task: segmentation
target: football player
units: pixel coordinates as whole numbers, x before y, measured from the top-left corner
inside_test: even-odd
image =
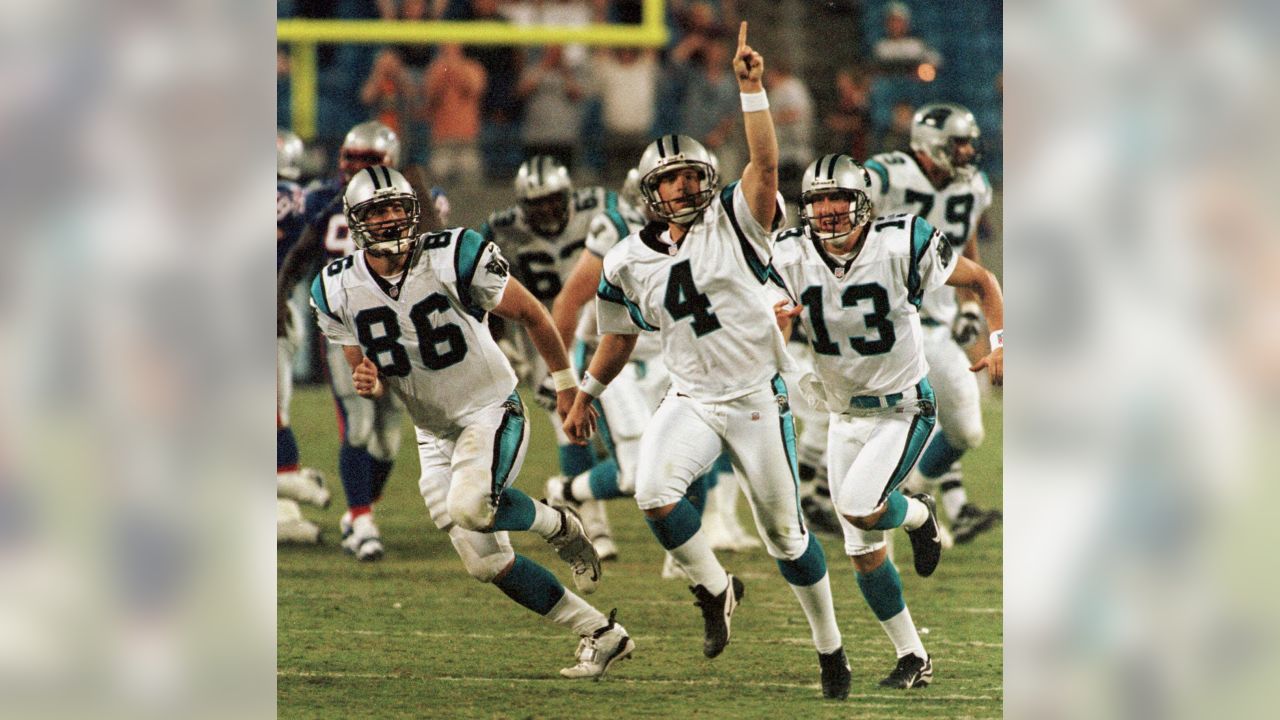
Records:
[[[355,394],[340,346],[329,344],[326,355],[328,376],[337,406],[340,438],[339,471],[349,508],[339,521],[343,549],[363,562],[382,558],[384,547],[371,508],[382,493],[401,441],[401,409],[398,401],[390,394],[374,402]],[[324,182],[307,193],[304,233],[286,257],[278,275],[278,335],[285,320],[285,302],[295,286],[325,263],[348,256],[357,249],[349,235],[348,222],[342,208],[343,191],[350,179],[363,169],[375,165],[398,166],[402,147],[393,130],[373,120],[354,126],[345,137],[339,152],[339,175]],[[433,217],[434,204],[427,206],[423,217]],[[423,225],[440,229],[433,221]]]
[[[549,542],[573,569],[574,583],[582,593],[594,592],[600,577],[600,561],[573,511],[553,508],[512,487],[527,450],[529,431],[514,372],[484,323],[491,311],[523,327],[554,377],[559,412],[563,417],[573,400],[575,381],[565,350],[544,307],[517,281],[508,277],[508,263],[496,246],[471,229],[459,228],[416,235],[420,211],[416,192],[402,174],[381,164],[356,173],[344,192],[344,208],[357,252],[331,263],[312,281],[311,300],[321,330],[342,353],[355,393],[370,400],[394,394],[402,400],[414,424],[421,463],[420,490],[435,526],[448,534],[468,573],[480,581],[494,584],[514,601],[581,636],[576,665],[560,671],[567,678],[598,678],[635,648],[624,628],[568,590],[547,569],[513,551],[507,531],[531,531]]]
[[[942,549],[933,498],[923,492],[908,498],[898,489],[923,451],[935,425],[935,398],[929,382],[919,308],[926,293],[946,285],[970,289],[981,299],[989,322],[998,331],[1003,325],[1003,302],[994,275],[955,252],[945,236],[921,216],[898,214],[874,218],[870,177],[846,155],[826,155],[809,165],[802,178],[802,226],[778,234],[773,262],[791,294],[792,307],[776,306],[781,327],[789,331],[790,319],[799,315],[812,348],[816,374],[801,382],[801,392],[830,413],[827,471],[831,494],[862,595],[896,648],[898,661],[881,686],[907,688],[927,685],[932,680],[933,668],[903,600],[900,577],[885,549],[885,531],[903,526],[911,540],[917,574],[927,577],[936,569]],[[994,351],[969,370],[988,369],[994,385],[1002,382],[1003,363],[1002,334],[993,338]]]
[[[744,583],[721,566],[705,537],[697,511],[684,496],[690,484],[726,450],[752,505],[766,547],[806,613],[818,653],[824,697],[846,698],[851,678],[834,612],[828,574],[821,546],[801,521],[794,444],[795,433],[786,386],[779,373],[791,366],[766,288],[773,245],[770,231],[781,217],[777,183],[778,147],[762,84],[763,58],[746,43],[747,23],[743,21],[733,62],[741,93],[749,160],[741,180],[722,189],[704,146],[687,136],[665,135],[649,145],[640,159],[641,190],[651,210],[666,220],[666,229],[651,224],[607,253],[597,294],[597,321],[602,337],[564,427],[574,442],[586,443],[594,430],[594,402],[626,365],[640,331],[658,332],[672,387],[643,433],[636,475],[636,499],[654,534],[695,584],[690,588],[704,617],[704,656],[712,658],[722,653],[730,639],[730,619],[743,597]]]
[[[871,199],[880,214],[908,212],[924,218],[945,234],[954,251],[978,263],[977,229],[982,215],[992,202],[993,190],[985,174],[977,169],[980,129],[971,111],[954,103],[935,103],[922,106],[912,118],[910,152],[897,151],[874,156],[864,164],[871,177]],[[984,432],[977,378],[967,370],[970,363],[962,346],[972,345],[981,334],[982,310],[970,291],[945,286],[925,295],[920,308],[930,380],[938,398],[938,423],[941,429],[928,446],[909,485],[924,486],[924,480],[941,491],[940,501],[956,542],[966,543],[1001,519],[999,510],[985,510],[968,501],[959,460],[966,452],[982,443]]]
[[[294,308],[290,302],[284,336],[277,338],[277,485],[278,501],[277,534],[279,542],[299,542],[309,544],[319,542],[320,528],[302,517],[298,503],[304,501],[322,508],[328,505],[330,496],[322,474],[313,469],[300,467],[297,443],[289,423],[289,407],[292,389],[292,359],[297,347],[299,326],[294,317]],[[301,178],[301,162],[304,149],[302,140],[289,130],[277,129],[277,273],[285,256],[299,237],[303,219],[303,192],[297,181]]]
[[[513,183],[518,204],[492,213],[481,229],[482,236],[498,245],[512,263],[512,272],[549,310],[559,294],[593,231],[602,238],[607,235],[620,239],[645,222],[631,206],[618,200],[617,194],[602,187],[575,188],[567,168],[554,157],[537,155],[521,164]],[[550,412],[558,443],[562,476],[570,479],[593,470],[601,483],[616,484],[617,464],[606,461],[599,464],[590,448],[574,446],[564,435],[554,411],[554,394],[545,367],[521,334],[502,339],[504,350],[515,366],[520,380],[538,395],[539,401]],[[593,542],[606,560],[616,558],[617,552],[602,502],[584,498],[584,502],[574,505],[580,512]],[[620,423],[614,428],[616,440],[625,441],[620,433],[631,433],[629,426]]]

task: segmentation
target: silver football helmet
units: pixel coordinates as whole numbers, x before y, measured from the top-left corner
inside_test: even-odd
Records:
[[[361,169],[375,165],[381,165],[396,169],[399,165],[401,157],[401,144],[397,135],[392,129],[377,121],[369,121],[354,126],[346,135],[339,151],[339,166],[344,178],[349,182]]]
[[[551,237],[561,234],[571,219],[573,185],[567,168],[556,158],[544,155],[538,155],[530,158],[520,165],[514,181],[515,193],[524,213],[525,220],[534,232],[545,237]]]
[[[872,211],[870,178],[867,172],[847,155],[823,155],[807,167],[802,178],[801,209],[802,221],[814,237],[824,241],[835,241],[850,235],[871,219]],[[848,212],[822,214],[818,212],[816,201],[829,196],[850,201]]]
[[[375,255],[396,255],[410,250],[421,213],[419,201],[413,188],[406,178],[396,170],[382,165],[361,169],[349,182],[344,193],[343,203],[351,237],[357,247],[369,249]],[[397,205],[404,212],[380,219],[374,217],[390,205]]]
[[[973,175],[976,171],[980,131],[973,113],[963,106],[953,103],[931,103],[918,109],[913,118],[910,139],[911,149],[924,155],[950,175],[965,179]],[[971,151],[964,151],[958,146],[965,143],[971,144]]]
[[[295,181],[300,179],[302,172],[301,166],[304,152],[303,142],[299,136],[287,129],[277,128],[277,177]]]
[[[711,203],[719,186],[719,180],[716,160],[701,143],[686,135],[665,135],[652,143],[646,148],[637,167],[640,179],[639,188],[646,204],[654,214],[671,222],[682,224],[692,223]],[[693,196],[683,196],[664,201],[658,194],[659,181],[665,176],[673,172],[691,168],[700,172],[699,190]]]

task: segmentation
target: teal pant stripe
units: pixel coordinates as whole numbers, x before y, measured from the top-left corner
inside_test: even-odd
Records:
[[[872,527],[878,530],[887,530],[900,527],[904,521],[907,508],[907,500],[901,492],[894,490],[889,495],[885,502],[886,510]]]
[[[660,519],[645,518],[651,530],[660,543],[665,549],[670,550],[680,547],[696,534],[700,528],[701,520],[700,513],[687,499],[682,498],[671,512],[665,517]]]
[[[524,409],[518,393],[513,392],[509,397],[506,405],[507,409],[497,431],[495,439],[493,461],[491,465],[491,494],[495,499],[503,492],[511,478],[509,477],[519,451],[524,432]]]
[[[926,446],[927,441],[936,424],[936,416],[932,413],[920,413],[913,418],[902,454],[884,488],[879,501],[884,502],[892,491],[898,487],[905,479],[918,460]],[[934,392],[925,378],[916,387],[921,399],[934,403]]]
[[[540,615],[546,615],[564,596],[565,588],[550,571],[533,561],[517,553],[512,569],[502,578],[493,582],[499,589],[514,601]]]
[[[795,586],[810,586],[816,583],[826,576],[827,570],[824,553],[821,546],[813,533],[809,533],[809,542],[805,552],[802,556],[794,560],[786,560],[780,559],[776,561],[781,573],[788,583]]]
[[[498,531],[526,531],[531,528],[535,518],[535,510],[534,501],[529,496],[519,489],[512,487],[506,489],[498,498],[493,530]]]
[[[901,612],[905,607],[900,576],[891,559],[886,558],[882,565],[869,573],[855,573],[858,586],[866,601],[879,621],[886,621]]]
[[[800,485],[796,430],[793,416],[790,409],[788,392],[784,379],[779,375],[775,375],[772,381],[772,388],[776,396],[783,398],[779,403],[780,429],[795,490],[795,510],[801,526],[805,527],[800,504]]]

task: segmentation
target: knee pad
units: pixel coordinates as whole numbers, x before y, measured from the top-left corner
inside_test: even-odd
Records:
[[[514,552],[508,548],[488,548],[478,547],[473,541],[475,534],[456,526],[449,531],[451,542],[461,559],[468,574],[479,582],[486,583],[492,582],[494,578],[514,560]]]
[[[489,530],[495,521],[496,509],[492,503],[490,493],[477,483],[460,482],[460,478],[456,476],[447,496],[447,512],[454,522],[463,529],[481,532]]]

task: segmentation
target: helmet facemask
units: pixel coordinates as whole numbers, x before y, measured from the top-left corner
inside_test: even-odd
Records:
[[[717,171],[709,163],[693,160],[686,160],[667,163],[653,170],[641,180],[640,189],[647,205],[654,214],[668,221],[683,225],[691,225],[711,205],[718,183]],[[691,195],[682,194],[667,200],[662,199],[658,190],[662,180],[670,175],[692,168],[699,172],[699,190]]]
[[[414,195],[397,192],[393,191],[378,195],[351,208],[348,217],[350,233],[357,246],[365,249],[375,257],[395,256],[406,252],[411,248],[421,212],[419,202]],[[392,217],[376,221],[368,219],[389,205],[398,205],[404,212],[403,217]]]
[[[570,194],[567,189],[545,195],[519,200],[527,225],[537,234],[544,237],[555,237],[564,231],[570,221],[571,213]]]
[[[802,212],[802,221],[807,227],[812,236],[824,242],[839,244],[841,240],[854,234],[869,221],[872,211],[872,205],[866,193],[855,189],[836,188],[836,189],[825,188],[804,193],[801,198]],[[820,213],[816,204],[824,198],[843,199],[849,202],[848,211]]]

